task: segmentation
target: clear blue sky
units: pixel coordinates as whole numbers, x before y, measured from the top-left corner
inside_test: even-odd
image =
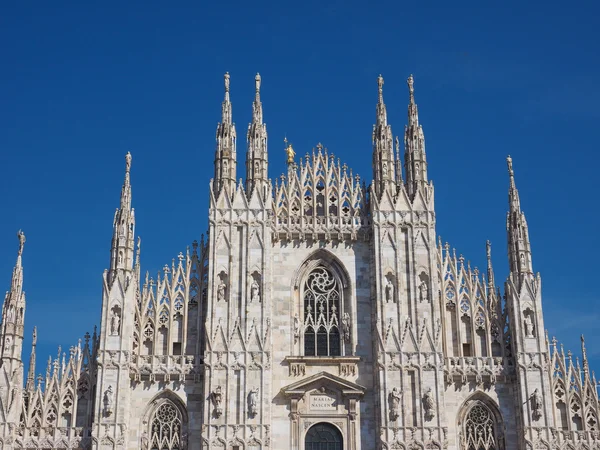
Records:
[[[234,119],[237,125],[239,177],[244,177],[245,135],[251,112],[254,74],[262,73],[262,95],[270,142],[270,177],[277,177],[284,169],[283,139],[286,133],[300,155],[321,142],[367,180],[371,179],[371,133],[377,96],[376,77],[380,72],[385,78],[384,95],[394,134],[401,134],[406,120],[407,76],[413,72],[421,120],[425,132],[431,179],[436,183],[437,232],[476,266],[485,267],[485,239],[491,239],[497,280],[503,280],[507,272],[505,220],[508,184],[505,156],[512,154],[521,199],[531,231],[534,269],[542,274],[546,327],[578,355],[580,334],[585,332],[593,368],[600,369],[600,295],[597,288],[598,157],[600,86],[598,7],[590,2],[566,6],[563,2],[370,2],[249,2],[52,2],[4,2],[0,9],[0,285],[8,287],[17,249],[16,231],[21,227],[27,236],[24,260],[27,298],[25,355],[28,359],[31,327],[38,324],[38,371],[44,371],[45,359],[60,343],[65,350],[99,321],[102,271],[108,266],[113,214],[118,205],[126,151],[132,151],[133,200],[142,247],[142,269],[154,274],[207,229],[208,182],[213,172],[214,135],[223,94],[223,72],[230,71]]]

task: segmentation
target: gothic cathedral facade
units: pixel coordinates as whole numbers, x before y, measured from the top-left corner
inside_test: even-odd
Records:
[[[489,241],[487,245],[487,270],[482,274],[437,239],[433,184],[429,178],[424,135],[415,101],[412,75],[408,80],[408,118],[404,133],[403,164],[399,139],[393,137],[383,98],[383,78],[379,77],[372,155],[373,179],[369,186],[320,145],[304,157],[297,157],[292,146],[286,144],[288,174],[273,182],[268,176],[267,133],[260,96],[260,75],[256,75],[252,122],[247,129],[246,182],[237,181],[237,141],[230,98],[230,77],[226,74],[222,118],[217,128],[214,176],[209,185],[209,232],[153,277],[142,275],[130,180],[131,157],[128,153],[120,203],[115,215],[109,269],[103,273],[101,328],[49,362],[44,376],[35,377],[36,329],[27,375],[24,370],[22,347],[25,315],[22,256],[26,236],[20,232],[17,261],[3,306],[0,333],[0,448],[5,449],[271,450],[315,450],[435,449],[478,450],[600,449],[596,380],[589,368],[582,338],[582,365],[545,336],[540,275],[534,273],[528,228],[521,206],[510,157],[507,229],[510,274],[501,291],[494,278]]]

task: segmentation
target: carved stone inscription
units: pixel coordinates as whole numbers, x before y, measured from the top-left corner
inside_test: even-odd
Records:
[[[335,398],[327,394],[319,393],[317,394],[311,394],[309,397],[309,406],[310,410],[317,411],[337,411],[337,403]]]

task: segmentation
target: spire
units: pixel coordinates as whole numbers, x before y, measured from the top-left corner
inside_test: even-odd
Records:
[[[418,110],[415,100],[414,93],[414,77],[410,75],[407,82],[409,93],[408,115],[404,138],[405,154],[406,183],[409,194],[413,199],[419,189],[423,189],[428,185],[427,164],[425,150],[424,134],[422,127],[419,123]]]
[[[111,247],[111,258],[109,275],[108,280],[109,285],[112,284],[118,270],[123,270],[130,271],[133,269],[134,249],[134,240],[135,218],[134,210],[131,206],[132,201],[130,175],[132,157],[129,151],[125,157],[125,178],[121,193],[120,206],[115,213],[113,225],[113,235]]]
[[[581,335],[582,358],[582,361],[584,373],[587,377],[589,374],[589,368],[587,354],[585,343],[584,335]]]
[[[487,268],[487,272],[488,286],[490,293],[494,294],[495,290],[495,285],[494,274],[492,265],[491,250],[491,243],[488,239],[486,242],[486,248]]]
[[[230,76],[228,72],[224,76],[224,87],[225,89],[224,100],[222,104],[222,115],[221,122],[217,125],[216,138],[217,146],[215,154],[215,176],[213,182],[213,188],[216,197],[223,187],[227,188],[230,196],[232,196],[236,185],[236,137],[235,126],[232,120],[232,105],[230,99]]]
[[[377,80],[378,86],[378,102],[376,108],[376,122],[373,127],[372,139],[373,143],[373,155],[374,187],[376,195],[379,197],[387,190],[394,196],[396,193],[396,165],[394,155],[393,140],[391,126],[388,124],[386,107],[383,98],[383,91],[384,79],[380,74]]]
[[[30,359],[26,387],[26,391],[33,392],[35,388],[35,379],[36,357],[37,331],[37,327],[33,327],[32,343]]]
[[[23,277],[22,256],[26,237],[20,229],[17,234],[19,245],[16,263],[12,274],[10,290],[6,293],[2,311],[2,325],[0,337],[0,345],[2,345],[0,352],[3,358],[21,359],[21,350],[22,346],[25,306],[25,295],[23,291]]]
[[[125,177],[121,195],[121,202],[120,206],[121,210],[127,209],[131,209],[131,189],[130,178],[131,162],[132,158],[130,152],[127,152],[125,159],[126,160]]]
[[[246,169],[246,194],[250,198],[254,190],[258,189],[263,200],[267,196],[266,189],[268,181],[268,176],[267,172],[268,166],[267,139],[267,135],[266,126],[263,122],[263,113],[262,104],[260,98],[261,76],[257,73],[255,77],[255,97],[252,109],[252,122],[248,125],[247,138]]]
[[[507,215],[508,250],[510,271],[515,277],[516,282],[520,284],[520,274],[533,274],[531,251],[528,228],[525,215],[521,210],[519,196],[515,182],[512,159],[509,155],[507,161],[509,177],[509,211]]]

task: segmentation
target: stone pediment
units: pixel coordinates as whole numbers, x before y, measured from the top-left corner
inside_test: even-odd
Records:
[[[344,396],[350,398],[361,398],[365,393],[367,388],[324,371],[281,388],[281,392],[288,398],[302,398],[307,392],[314,391],[335,391],[339,392]]]

